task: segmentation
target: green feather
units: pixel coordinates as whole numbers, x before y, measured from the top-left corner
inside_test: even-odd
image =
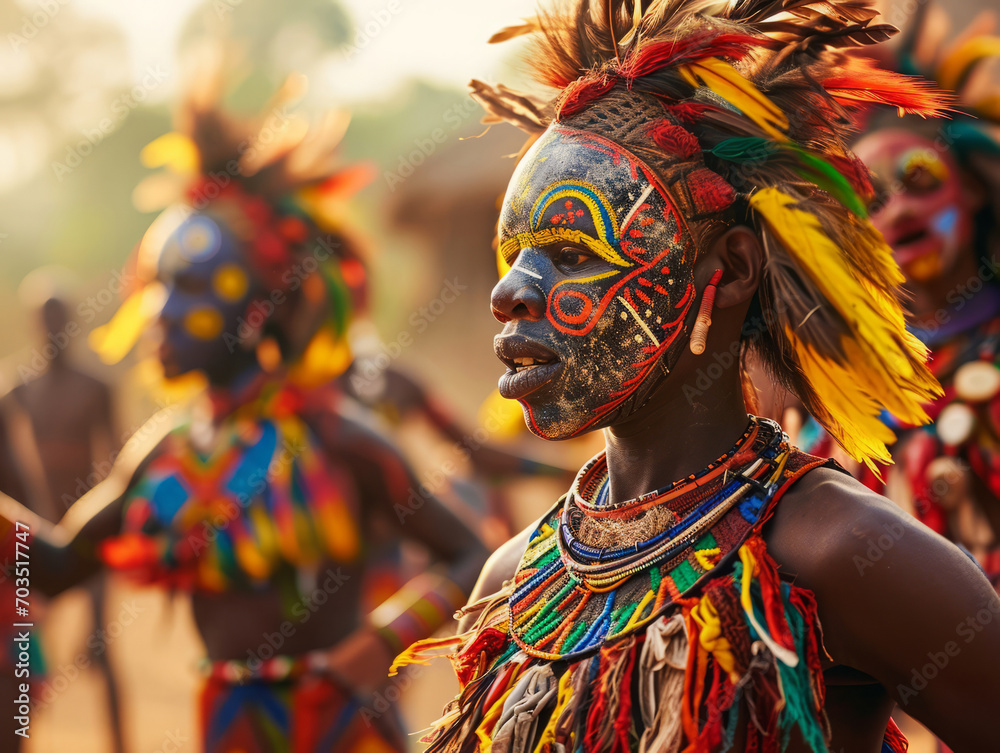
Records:
[[[778,145],[771,140],[759,137],[734,137],[722,141],[710,150],[712,154],[726,161],[740,163],[765,161],[774,155],[778,149]]]
[[[772,158],[782,151],[795,159],[799,166],[795,171],[797,175],[830,194],[860,218],[866,218],[868,214],[865,204],[854,190],[848,180],[828,162],[811,154],[801,147],[791,144],[779,144],[769,139],[758,137],[734,137],[722,141],[710,150],[713,155],[729,162],[738,163],[749,163],[762,162]]]
[[[867,208],[847,179],[828,162],[809,153],[800,147],[793,145],[785,145],[786,149],[794,154],[802,166],[802,170],[796,170],[797,174],[804,179],[809,181],[828,193],[862,219],[867,218]]]

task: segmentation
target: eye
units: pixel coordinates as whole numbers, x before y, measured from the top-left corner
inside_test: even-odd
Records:
[[[555,263],[566,268],[574,268],[582,265],[594,258],[593,254],[576,247],[568,246],[559,249],[556,253],[554,259]]]
[[[202,276],[186,271],[180,271],[174,275],[172,282],[174,289],[190,295],[198,296],[207,293],[209,285],[207,280]]]
[[[937,189],[948,179],[948,167],[933,150],[927,149],[916,149],[906,154],[902,161],[900,172],[900,180],[907,191],[916,194],[928,193]]]

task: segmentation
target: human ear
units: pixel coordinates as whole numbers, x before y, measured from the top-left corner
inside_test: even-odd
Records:
[[[739,225],[728,230],[712,242],[707,252],[699,262],[696,275],[702,288],[715,269],[723,269],[723,275],[717,287],[715,306],[719,308],[726,308],[749,302],[757,290],[761,279],[764,255],[759,238],[749,226]],[[705,280],[701,281],[703,275]]]

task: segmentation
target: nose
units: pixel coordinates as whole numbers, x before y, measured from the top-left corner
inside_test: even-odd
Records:
[[[897,192],[890,195],[878,210],[871,215],[871,221],[880,232],[887,234],[897,226],[911,222],[918,216],[918,212],[904,192]]]
[[[504,323],[517,319],[539,320],[544,316],[546,308],[546,297],[539,281],[524,273],[515,266],[504,275],[494,288],[491,295],[492,313],[499,322]]]

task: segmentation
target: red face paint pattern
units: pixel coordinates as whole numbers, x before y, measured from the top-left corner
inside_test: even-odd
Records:
[[[681,215],[653,172],[633,154],[613,142],[588,133],[553,127],[525,158],[510,186],[501,221],[501,252],[512,267],[497,289],[527,282],[545,294],[544,328],[540,322],[513,322],[505,329],[529,337],[557,353],[564,365],[558,378],[522,399],[529,425],[542,437],[560,438],[598,427],[634,393],[660,361],[669,369],[687,338],[681,336],[694,299],[692,276],[694,251]],[[566,250],[589,259],[571,269],[560,267],[557,256]]]

